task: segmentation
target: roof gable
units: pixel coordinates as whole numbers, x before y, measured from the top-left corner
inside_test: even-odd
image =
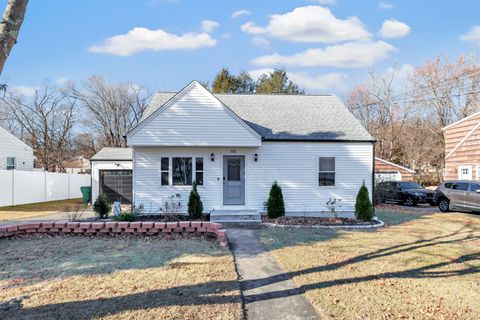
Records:
[[[255,131],[265,140],[302,141],[375,141],[368,132],[338,98],[332,95],[311,95],[249,94],[245,95],[229,94],[214,94],[214,96],[230,109]],[[169,92],[158,92],[153,96],[151,104],[144,114],[142,121],[146,119],[162,105],[176,94]]]
[[[127,134],[128,144],[134,146],[222,146],[257,147],[261,145],[261,136],[232,111],[195,80],[177,94],[163,99],[163,105],[159,105],[158,99],[152,99],[149,109],[139,125]]]
[[[2,139],[5,145],[6,143],[6,142],[14,145],[23,147],[24,149],[33,150],[33,149],[21,140],[11,133],[2,127],[0,125],[0,139]]]

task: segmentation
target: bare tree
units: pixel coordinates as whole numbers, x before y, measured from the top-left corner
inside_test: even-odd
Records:
[[[8,107],[12,115],[21,127],[27,140],[34,150],[35,155],[39,164],[47,170],[58,170],[63,171],[63,161],[67,157],[70,150],[72,130],[76,119],[77,113],[76,101],[68,96],[62,90],[56,90],[47,85],[41,90],[37,90],[33,98],[29,99],[8,91],[2,99],[3,103]]]
[[[0,74],[2,73],[4,65],[15,43],[16,44],[19,32],[24,19],[24,17],[28,3],[28,0],[9,0],[5,9],[2,19],[0,23]]]
[[[73,87],[70,91],[72,96],[78,99],[87,116],[82,120],[85,124],[96,136],[97,148],[105,146],[112,147],[126,147],[126,141],[124,137],[126,133],[138,124],[147,106],[147,102],[150,95],[147,90],[131,83],[116,85],[109,84],[101,77],[97,76],[93,76],[83,83],[80,88]]]
[[[404,101],[400,101],[394,100],[398,90],[398,72],[390,72],[386,74],[378,74],[371,72],[369,83],[358,86],[353,90],[348,99],[347,105],[352,112],[362,123],[371,135],[375,137],[377,141],[376,148],[376,154],[380,157],[401,161],[402,154],[398,147],[399,140],[402,139],[401,134],[408,117],[410,109],[410,105]]]
[[[398,84],[398,74],[393,73],[379,74],[372,73],[368,82],[355,88],[348,98],[347,104],[350,109],[377,141],[376,150],[377,155],[398,163],[406,164],[419,171],[421,176],[431,176],[432,171],[436,172],[437,180],[441,175],[444,164],[444,142],[442,128],[455,121],[479,110],[479,92],[480,70],[474,58],[467,58],[463,57],[452,63],[445,59],[438,59],[424,63],[416,68],[403,84]]]

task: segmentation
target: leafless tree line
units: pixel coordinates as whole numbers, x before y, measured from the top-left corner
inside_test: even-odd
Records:
[[[407,76],[396,71],[387,72],[383,74],[371,73],[368,83],[357,86],[350,94],[347,100],[348,107],[367,129],[377,141],[376,148],[376,156],[412,167],[420,173],[418,179],[434,183],[441,177],[441,173],[444,166],[444,140],[442,128],[449,124],[473,113],[479,110],[480,70],[476,58],[463,56],[451,63],[448,59],[440,58],[425,63],[417,67]]]
[[[63,163],[71,157],[79,155],[90,157],[102,147],[126,147],[126,141],[123,136],[139,122],[146,107],[150,95],[146,89],[132,83],[114,84],[109,83],[101,77],[94,76],[78,85],[71,82],[60,88],[48,85],[36,90],[33,97],[26,97],[8,89],[0,96],[0,124],[19,136],[33,148],[37,161],[37,165],[46,169],[63,171]]]

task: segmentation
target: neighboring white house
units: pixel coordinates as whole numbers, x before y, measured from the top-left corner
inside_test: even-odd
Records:
[[[92,201],[95,201],[99,194],[104,194],[112,201],[119,201],[125,204],[130,204],[132,199],[132,148],[103,148],[90,159],[91,164],[92,190]]]
[[[33,170],[34,160],[33,149],[5,129],[0,126],[0,170],[20,170],[29,171]]]
[[[374,152],[374,140],[337,97],[329,95],[244,95],[212,94],[195,80],[178,93],[156,93],[138,126],[127,134],[127,140],[133,151],[133,203],[137,206],[142,205],[147,212],[158,212],[166,198],[180,193],[185,212],[192,181],[197,182],[205,212],[216,210],[233,213],[243,209],[263,212],[271,185],[275,180],[282,187],[287,215],[317,215],[328,210],[325,203],[332,197],[342,200],[343,216],[353,216],[356,194],[363,183],[368,187],[371,195],[373,184]],[[115,167],[129,169],[129,164],[110,158],[97,163],[99,159],[96,155],[92,160],[93,187],[101,169],[116,170]]]

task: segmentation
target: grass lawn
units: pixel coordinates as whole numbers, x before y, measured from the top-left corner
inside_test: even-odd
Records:
[[[17,298],[22,299],[22,306],[0,312],[0,319],[191,319],[240,319],[242,315],[240,294],[232,256],[228,250],[219,246],[214,241],[186,239],[167,240],[154,237],[136,238],[91,238],[82,236],[46,237],[27,239],[0,239],[0,303]]]
[[[65,200],[46,202],[37,203],[22,205],[10,206],[4,207],[0,207],[0,221],[5,220],[12,220],[30,218],[34,218],[56,213],[64,211],[66,206],[71,207],[78,205],[81,205],[84,209],[87,205],[83,205],[81,199],[68,199],[70,200]]]
[[[284,268],[292,273],[293,279],[304,291],[306,296],[325,318],[346,319],[480,319],[480,216],[464,214],[432,214],[426,215],[384,211],[377,210],[378,217],[387,222],[388,226],[377,231],[344,231],[301,229],[292,230],[270,229],[259,231],[263,242],[272,249],[272,253]]]

